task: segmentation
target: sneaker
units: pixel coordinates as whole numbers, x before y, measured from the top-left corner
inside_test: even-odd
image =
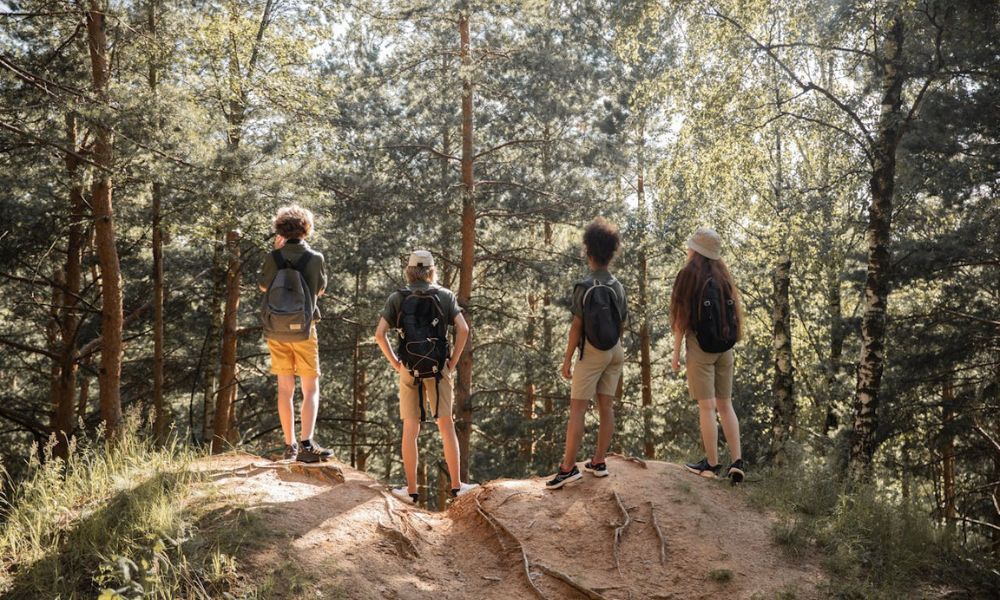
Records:
[[[707,478],[714,478],[718,476],[721,471],[721,463],[713,466],[708,463],[707,458],[703,458],[699,463],[689,463],[685,465],[686,469],[691,472]]]
[[[574,465],[571,470],[567,472],[562,471],[561,465],[558,472],[553,479],[547,481],[545,485],[547,489],[557,489],[574,482],[582,478],[582,474],[574,463]]]
[[[298,455],[298,461],[308,463],[314,463],[328,460],[334,453],[330,450],[324,448],[313,442],[306,441],[300,444],[300,449]]]
[[[460,488],[451,488],[451,497],[459,497],[464,495],[476,488],[480,487],[479,484],[472,484],[462,482]]]
[[[407,504],[415,505],[419,500],[419,494],[417,493],[409,494],[407,487],[403,487],[395,488],[391,490],[393,496]]]
[[[299,449],[298,444],[293,442],[292,444],[286,445],[284,451],[282,460],[290,462],[297,460]]]
[[[584,464],[584,471],[591,473],[596,477],[605,477],[609,475],[607,468],[606,462],[598,463],[594,464],[591,460]]]
[[[744,461],[741,459],[736,459],[730,466],[727,472],[733,484],[741,483],[744,479],[746,474],[746,469]]]

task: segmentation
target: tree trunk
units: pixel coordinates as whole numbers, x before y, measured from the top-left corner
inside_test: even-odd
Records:
[[[460,50],[462,77],[462,144],[461,167],[463,189],[462,198],[462,239],[458,294],[457,299],[464,312],[465,319],[469,326],[469,338],[458,365],[458,379],[455,394],[457,420],[456,427],[461,457],[461,477],[463,481],[468,479],[472,422],[471,392],[474,344],[473,314],[470,304],[472,289],[476,226],[475,187],[473,167],[474,160],[473,145],[473,86],[471,76],[472,62],[470,51],[469,14],[464,8],[459,16]]]
[[[771,461],[779,467],[787,463],[786,444],[793,432],[796,424],[796,408],[793,385],[791,324],[789,291],[790,283],[791,259],[787,255],[782,257],[773,272],[772,329],[772,357],[774,369],[772,384],[773,406],[771,447],[769,453]]]
[[[153,398],[153,429],[154,441],[162,444],[166,437],[167,423],[164,404],[164,345],[165,341],[164,308],[163,238],[162,219],[162,187],[160,181],[153,181],[152,186],[152,218],[153,228],[152,233],[153,327]],[[158,104],[158,64],[154,55],[150,62],[148,80],[154,99]],[[152,0],[149,5],[148,24],[150,35],[156,40],[157,27],[156,0]],[[162,119],[157,117],[157,129],[162,128]]]
[[[864,311],[861,329],[861,350],[858,362],[849,468],[852,480],[859,481],[870,477],[872,459],[877,446],[878,403],[885,358],[885,343],[889,286],[891,214],[895,180],[896,152],[901,134],[901,92],[905,77],[902,64],[903,26],[900,16],[893,18],[884,46],[887,59],[882,65],[882,107],[873,154],[872,167],[873,173],[870,181],[871,199],[867,232],[868,254],[867,276],[864,288]]]
[[[65,160],[70,185],[69,198],[70,220],[65,263],[62,272],[61,316],[60,321],[61,335],[59,379],[54,417],[52,425],[57,437],[57,443],[54,452],[55,456],[66,457],[68,452],[68,441],[75,427],[76,415],[75,395],[77,382],[77,341],[80,319],[76,309],[82,286],[82,254],[85,241],[83,224],[86,217],[86,205],[83,195],[82,181],[78,172],[79,159],[68,153]],[[68,147],[76,154],[78,141],[77,120],[75,114],[67,113],[65,119]]]
[[[531,465],[534,448],[534,428],[532,422],[534,417],[536,397],[535,370],[536,357],[535,344],[538,298],[534,292],[529,292],[527,296],[528,316],[524,334],[523,366],[525,379],[522,409],[522,435],[520,445],[521,459],[527,467]]]
[[[354,340],[352,358],[352,389],[353,403],[351,433],[351,466],[363,470],[366,462],[366,434],[364,421],[366,418],[367,390],[366,373],[362,343],[365,338],[362,322],[361,303],[367,288],[367,270],[362,266],[356,274],[354,306],[355,306]]]
[[[637,311],[639,319],[640,364],[641,397],[643,421],[643,437],[644,457],[654,458],[655,449],[652,428],[651,352],[651,339],[648,314],[648,271],[646,245],[646,236],[647,212],[644,183],[644,127],[640,125],[637,185],[637,205],[639,228],[638,251],[639,271]]]
[[[956,503],[956,490],[955,471],[956,461],[954,424],[955,408],[954,388],[951,381],[945,381],[942,390],[942,420],[940,444],[942,461],[943,516],[948,527],[953,527],[957,516]]]
[[[91,203],[95,224],[95,239],[101,276],[102,307],[101,312],[101,355],[99,371],[100,409],[109,439],[117,437],[122,417],[120,389],[122,358],[122,332],[123,326],[122,283],[113,218],[111,169],[113,165],[113,132],[107,127],[98,123],[94,128],[93,161],[99,168],[95,171],[91,191]],[[109,101],[108,86],[110,75],[107,40],[105,33],[107,5],[99,0],[90,0],[86,18],[93,89],[97,98],[106,105]]]
[[[225,450],[226,443],[229,439],[232,406],[235,400],[237,387],[236,380],[236,363],[238,316],[240,293],[240,231],[231,229],[226,236],[226,246],[228,258],[228,266],[226,280],[226,297],[222,347],[219,376],[219,388],[214,419],[214,434],[212,438],[212,454],[219,453]]]
[[[202,374],[202,443],[208,444],[212,437],[214,408],[216,393],[217,360],[219,347],[218,342],[222,328],[223,316],[222,304],[225,287],[225,271],[223,266],[224,248],[223,231],[218,227],[215,232],[211,269],[213,284],[209,301],[209,321],[207,334],[208,339]]]

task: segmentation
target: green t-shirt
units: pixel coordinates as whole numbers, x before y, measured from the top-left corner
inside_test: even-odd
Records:
[[[461,311],[454,293],[449,289],[435,285],[436,295],[448,320],[449,324],[453,324],[455,320]],[[380,314],[394,329],[397,324],[397,320],[403,299],[402,293],[395,291],[388,298],[383,309]],[[418,281],[407,285],[408,290],[425,290],[433,287],[428,282]]]
[[[583,298],[592,280],[597,280],[604,284],[608,284],[614,290],[618,297],[619,301],[617,305],[619,310],[621,321],[623,325],[627,322],[628,314],[628,305],[625,291],[621,283],[606,269],[599,269],[590,273],[589,276],[581,280],[574,285],[571,306],[571,311],[574,316],[583,318]]]
[[[316,300],[319,295],[324,292],[327,284],[324,259],[322,254],[310,248],[306,241],[288,240],[281,250],[282,257],[294,264],[306,251],[314,256],[308,262],[304,270],[303,275],[313,295],[314,305],[317,305]],[[265,289],[269,286],[277,273],[277,266],[270,252],[266,257],[257,278],[259,286]]]

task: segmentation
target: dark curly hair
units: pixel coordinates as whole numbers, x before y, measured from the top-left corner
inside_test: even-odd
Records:
[[[273,222],[275,233],[287,239],[300,239],[306,237],[312,232],[314,217],[311,211],[298,205],[294,205],[284,206],[278,210]]]
[[[591,258],[600,266],[608,266],[615,257],[621,246],[621,237],[617,227],[602,217],[596,217],[586,228],[583,235],[584,253]]]

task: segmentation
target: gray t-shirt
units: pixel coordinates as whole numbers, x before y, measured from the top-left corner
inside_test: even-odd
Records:
[[[435,293],[448,320],[449,324],[453,324],[455,319],[462,312],[455,295],[450,289],[434,285]],[[397,320],[403,299],[402,293],[395,291],[389,296],[383,309],[380,314],[394,329],[397,325]],[[418,281],[407,285],[408,290],[428,290],[432,285],[423,281]]]
[[[611,287],[615,292],[619,300],[617,304],[623,326],[627,322],[628,316],[628,305],[625,291],[621,283],[615,278],[611,274],[607,269],[599,269],[590,273],[589,276],[581,280],[574,286],[571,307],[571,311],[574,316],[583,318],[583,298],[592,280],[596,280]]]

